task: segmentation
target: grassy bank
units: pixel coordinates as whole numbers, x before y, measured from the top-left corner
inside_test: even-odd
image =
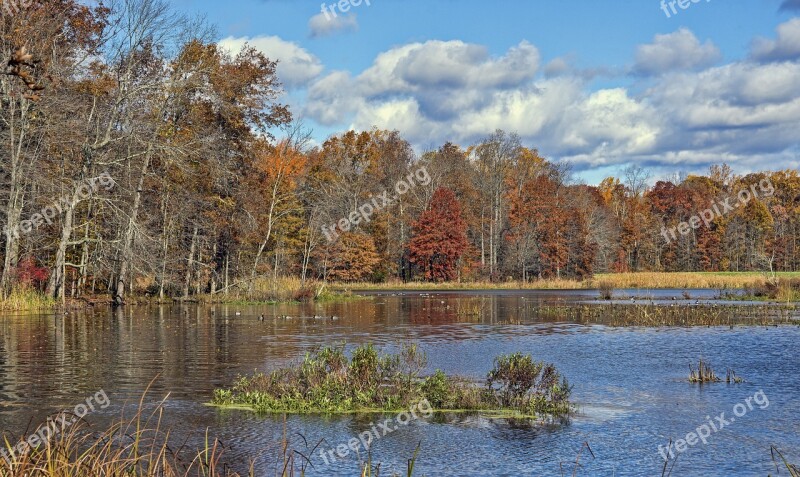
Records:
[[[211,304],[255,305],[285,303],[318,302],[340,302],[360,299],[352,291],[400,291],[495,290],[516,290],[625,289],[687,289],[746,290],[744,299],[760,301],[800,302],[800,272],[777,273],[779,284],[773,285],[774,281],[761,272],[707,272],[661,273],[644,272],[640,273],[599,274],[588,280],[542,280],[525,283],[512,281],[498,283],[485,281],[433,283],[429,282],[407,282],[393,281],[382,283],[328,283],[291,277],[273,278],[259,277],[251,284],[241,283],[224,291],[194,295],[184,300],[180,298],[168,298],[161,300],[143,291],[128,298],[130,305],[181,302]],[[52,311],[60,303],[29,287],[14,290],[8,298],[0,301],[0,311]],[[89,304],[111,304],[110,296],[68,300],[68,306],[76,307]]]
[[[297,366],[241,378],[229,389],[215,390],[213,405],[249,408],[260,413],[295,413],[328,414],[382,412],[399,412],[423,402],[433,411],[478,411],[523,417],[564,416],[571,412],[569,385],[552,365],[534,361],[531,357],[518,354],[498,357],[483,386],[462,379],[448,376],[439,371],[428,377],[419,376],[427,361],[416,345],[405,346],[397,355],[381,355],[370,344],[354,349],[351,359],[346,356],[343,346],[321,348],[307,354]]]
[[[363,283],[331,284],[332,289],[341,291],[358,290],[370,291],[393,290],[430,291],[453,290],[500,290],[533,289],[549,290],[596,289],[606,286],[617,289],[635,288],[664,289],[737,289],[767,283],[767,276],[760,272],[679,272],[675,273],[659,272],[639,272],[635,273],[598,274],[588,280],[545,279],[525,283],[518,281],[492,282],[484,281],[435,283],[427,282],[409,282],[393,281],[382,283]],[[784,272],[776,275],[783,279],[800,279],[800,272]]]
[[[639,273],[598,274],[588,284],[590,288],[599,288],[599,284],[605,283],[609,284],[614,288],[650,288],[657,289],[672,288],[683,289],[687,288],[724,290],[729,289],[740,289],[757,284],[762,284],[768,282],[768,275],[761,272],[691,272],[669,273],[643,272]],[[785,272],[776,274],[779,279],[800,279],[800,272]]]
[[[322,302],[330,303],[364,299],[345,290],[334,290],[323,282],[309,280],[303,281],[298,278],[287,277],[278,279],[268,278],[257,278],[250,286],[243,284],[229,288],[227,292],[222,291],[212,294],[208,293],[191,295],[187,298],[173,297],[160,298],[152,294],[152,290],[146,291],[142,290],[138,293],[127,297],[125,302],[129,305],[150,305],[167,304],[175,302],[205,304],[256,305],[285,303]],[[21,311],[52,311],[62,305],[59,301],[47,296],[40,291],[32,288],[21,287],[16,289],[5,299],[0,299],[0,312]],[[79,308],[88,306],[111,305],[112,300],[109,294],[66,299],[66,308]]]

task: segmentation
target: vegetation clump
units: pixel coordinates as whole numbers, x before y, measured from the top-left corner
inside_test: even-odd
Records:
[[[614,285],[607,281],[603,281],[598,283],[598,289],[600,293],[600,298],[603,300],[610,300],[613,298],[614,290]]]
[[[692,383],[711,383],[722,382],[721,378],[717,376],[711,366],[706,362],[700,359],[698,367],[696,370],[690,363],[690,374],[689,381]],[[744,382],[744,379],[736,374],[734,370],[728,368],[726,372],[725,382],[729,384],[739,384]]]
[[[709,364],[700,359],[697,370],[690,363],[690,382],[697,383],[720,382],[721,380],[714,372]]]
[[[768,279],[763,281],[751,283],[744,287],[744,298],[755,300],[771,300],[783,302],[796,302],[800,301],[800,278],[781,278],[777,277]]]
[[[398,354],[390,355],[381,354],[370,344],[357,347],[348,359],[343,346],[319,348],[308,353],[296,367],[278,369],[268,374],[258,373],[250,377],[240,377],[230,389],[216,389],[213,404],[223,406],[240,406],[264,413],[321,413],[392,412],[404,410],[426,398],[436,411],[495,411],[524,416],[566,416],[573,410],[568,398],[572,389],[553,365],[535,361],[519,353],[497,357],[484,385],[462,378],[448,376],[440,370],[429,376],[420,375],[427,363],[426,357],[415,344],[404,346]]]

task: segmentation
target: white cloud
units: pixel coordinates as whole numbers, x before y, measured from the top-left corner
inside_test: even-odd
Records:
[[[334,16],[330,14],[319,13],[311,18],[308,24],[311,37],[322,37],[332,35],[336,33],[348,31],[358,31],[358,24],[356,14],[351,14],[347,15],[341,14]]]
[[[329,74],[310,85],[307,94],[307,102],[303,112],[304,116],[312,117],[316,121],[323,125],[332,126],[346,122],[350,116],[360,107],[364,106],[366,101],[356,90],[355,81],[348,72],[337,71]]]
[[[324,69],[320,60],[315,56],[295,43],[286,41],[276,36],[258,36],[253,38],[245,37],[228,37],[218,42],[221,47],[232,52],[238,52],[246,43],[260,51],[272,60],[278,60],[277,73],[281,81],[288,87],[301,87],[319,76]]]
[[[800,59],[800,18],[795,18],[777,27],[777,40],[771,40],[759,38],[754,41],[752,46],[751,55],[755,60],[764,62],[773,61],[795,60]]]
[[[399,130],[411,143],[421,147],[437,146],[449,140],[465,145],[472,144],[499,128],[519,133],[527,145],[538,148],[548,157],[570,161],[579,169],[636,162],[658,170],[681,168],[696,171],[723,160],[744,170],[763,168],[763,160],[771,167],[797,167],[800,126],[800,64],[788,62],[762,64],[744,61],[718,66],[708,66],[718,60],[719,52],[710,42],[703,45],[686,29],[659,37],[637,55],[638,73],[649,72],[644,92],[626,87],[591,88],[592,76],[572,67],[566,59],[555,59],[541,72],[538,48],[525,41],[494,57],[483,46],[456,41],[432,41],[399,46],[378,54],[372,64],[358,75],[337,70],[310,83],[304,115],[326,126],[364,130],[377,128]],[[610,75],[607,80],[625,78]]]
[[[361,75],[361,81],[371,91],[383,93],[388,92],[409,92],[429,88],[443,90],[467,87],[486,88],[510,88],[532,79],[539,68],[540,55],[536,47],[525,41],[512,48],[503,57],[491,58],[484,46],[469,44],[459,41],[429,41],[425,43],[415,43],[396,48],[381,54],[377,57],[374,64]]]
[[[709,66],[719,60],[720,56],[719,49],[710,41],[702,44],[692,32],[685,28],[669,34],[656,35],[652,43],[639,46],[636,53],[634,69],[635,73],[645,75],[657,75],[672,71],[690,70]]]

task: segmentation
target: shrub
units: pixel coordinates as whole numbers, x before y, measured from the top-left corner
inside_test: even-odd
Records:
[[[600,298],[604,300],[610,300],[613,298],[614,290],[614,285],[611,283],[606,281],[602,281],[598,283],[598,287],[600,294]]]
[[[444,409],[449,407],[451,392],[451,387],[449,379],[442,370],[437,370],[435,373],[424,380],[422,386],[422,391],[425,397],[434,408]]]
[[[542,413],[563,414],[568,407],[568,398],[571,392],[571,388],[566,379],[562,378],[554,366],[543,362],[534,361],[530,355],[524,355],[520,353],[515,353],[510,355],[502,355],[495,359],[494,367],[489,373],[487,379],[487,386],[493,393],[499,404],[504,407],[511,407],[527,409],[533,413]]]

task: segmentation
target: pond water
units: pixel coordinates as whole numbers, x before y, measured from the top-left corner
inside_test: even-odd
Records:
[[[92,425],[100,426],[119,416],[123,406],[138,402],[150,382],[156,378],[146,399],[148,409],[168,394],[164,424],[189,444],[201,447],[206,428],[229,448],[226,457],[246,471],[244,463],[255,457],[258,475],[275,475],[284,433],[290,440],[290,447],[305,454],[324,438],[324,442],[312,455],[307,475],[358,476],[358,458],[352,455],[326,463],[319,452],[347,442],[385,418],[373,416],[323,417],[311,416],[261,417],[245,411],[223,410],[207,406],[215,387],[229,386],[238,375],[290,364],[314,346],[346,342],[349,347],[369,342],[386,351],[396,351],[403,342],[418,342],[428,354],[429,368],[482,380],[498,354],[520,351],[555,364],[574,386],[573,399],[579,412],[569,422],[549,425],[468,415],[421,417],[373,442],[372,461],[382,463],[381,476],[402,471],[421,442],[415,476],[491,476],[556,475],[571,475],[578,455],[582,466],[576,475],[660,475],[664,462],[659,452],[672,439],[681,439],[724,412],[729,424],[679,454],[672,475],[732,476],[776,474],[769,448],[774,445],[794,462],[800,462],[800,358],[797,353],[800,336],[799,326],[682,328],[614,328],[529,318],[531,309],[549,303],[581,302],[596,299],[597,292],[373,292],[368,299],[323,305],[237,306],[103,309],[67,315],[0,316],[0,430],[20,436],[55,412],[73,407],[103,389],[112,405],[86,417]],[[742,384],[693,385],[687,382],[689,366],[703,356],[720,371],[731,368],[747,380]],[[647,294],[665,300],[683,295],[681,291],[660,291]],[[691,291],[692,299],[709,299],[705,292]],[[313,320],[313,315],[335,316],[339,319]],[[463,313],[478,303],[480,314]],[[580,452],[585,442],[592,450]]]

